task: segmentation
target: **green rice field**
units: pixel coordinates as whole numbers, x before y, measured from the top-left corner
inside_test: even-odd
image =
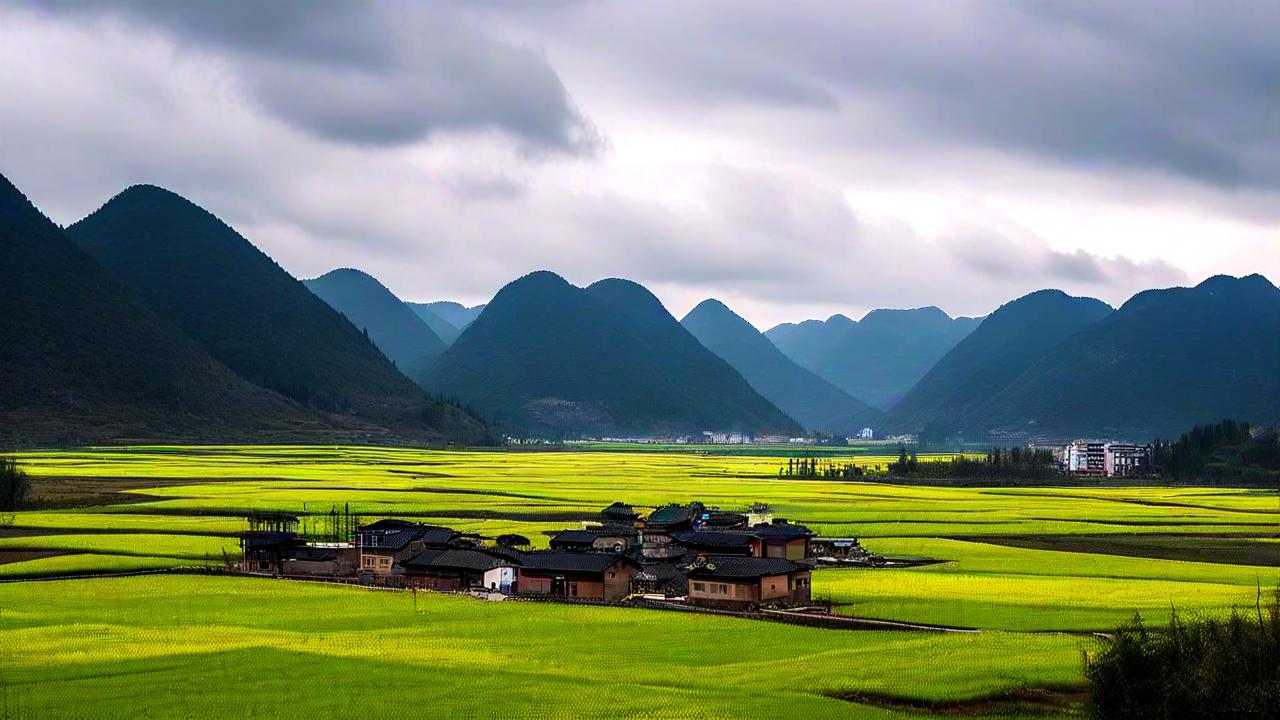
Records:
[[[1280,583],[1280,500],[1275,491],[1185,487],[959,488],[779,478],[786,457],[662,452],[448,452],[383,447],[246,447],[133,447],[21,453],[18,460],[32,477],[38,508],[0,516],[0,693],[6,717],[402,717],[405,705],[428,715],[542,717],[843,717],[1071,714],[1083,680],[1081,653],[1096,649],[1098,637],[1138,614],[1162,622],[1172,611],[1218,614],[1249,607]],[[844,615],[970,630],[963,632],[822,630],[748,620],[648,610],[507,602],[251,578],[148,572],[223,564],[238,554],[237,535],[249,510],[323,514],[345,506],[367,518],[405,517],[490,535],[516,531],[545,546],[544,531],[578,526],[616,499],[644,508],[691,500],[738,511],[758,501],[825,536],[859,537],[868,549],[889,557],[933,560],[909,569],[818,569],[813,594]],[[862,454],[840,459],[875,466],[893,458]]]

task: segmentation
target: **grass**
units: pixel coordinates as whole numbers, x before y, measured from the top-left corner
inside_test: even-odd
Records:
[[[991,544],[929,538],[868,540],[870,550],[900,557],[944,558],[949,562],[907,569],[818,571],[814,577],[814,596],[832,599],[840,613],[864,617],[975,628],[1028,631],[1104,631],[1114,629],[1139,613],[1152,622],[1168,620],[1172,609],[1225,615],[1234,607],[1253,607],[1260,587],[1264,592],[1280,583],[1280,568],[1165,560],[1026,549]]]
[[[0,585],[0,676],[11,705],[31,709],[30,717],[179,717],[200,706],[201,717],[402,717],[405,707],[432,708],[431,714],[467,717],[502,715],[517,717],[881,717],[889,711],[831,698],[831,694],[865,694],[925,703],[981,698],[1029,686],[1060,686],[1078,683],[1080,638],[999,633],[971,635],[826,631],[769,623],[651,611],[528,603],[492,603],[428,594],[419,595],[416,613],[410,595],[315,584],[196,576],[149,577]],[[1003,659],[1016,653],[1020,662],[1009,668]]]
[[[405,705],[463,717],[476,715],[877,717],[929,708],[980,716],[1000,709],[983,699],[1022,695],[1027,688],[1069,688],[1083,682],[1080,651],[1091,638],[1040,632],[1112,630],[1138,613],[1158,622],[1173,608],[1217,616],[1254,603],[1257,590],[1280,584],[1280,562],[1265,562],[1280,549],[1280,497],[1275,492],[1191,487],[969,488],[778,478],[786,457],[649,452],[446,452],[364,447],[114,447],[19,454],[19,460],[49,501],[47,508],[0,516],[0,552],[18,560],[0,565],[0,579],[158,569],[221,562],[223,548],[234,554],[245,511],[274,509],[306,514],[347,506],[366,517],[407,516],[487,535],[516,532],[545,547],[546,531],[575,526],[617,499],[644,509],[690,499],[739,511],[758,501],[822,534],[859,537],[870,550],[892,556],[937,558],[946,562],[912,569],[818,570],[814,596],[832,598],[839,612],[873,618],[980,628],[980,634],[844,632],[646,611],[421,597],[417,614],[408,595],[310,584],[204,576],[156,576],[33,583],[0,583],[0,689],[31,717],[191,716],[195,707],[212,717],[402,716]],[[846,461],[875,465],[890,457],[850,454]]]

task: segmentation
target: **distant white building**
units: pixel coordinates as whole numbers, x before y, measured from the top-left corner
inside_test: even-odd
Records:
[[[868,427],[864,427],[859,433],[858,437],[863,440],[870,440],[874,439],[874,432],[872,428]]]
[[[1152,446],[1102,441],[1075,440],[1063,449],[1061,458],[1065,469],[1073,474],[1096,475],[1108,477],[1127,477],[1144,475],[1150,472],[1152,464]]]

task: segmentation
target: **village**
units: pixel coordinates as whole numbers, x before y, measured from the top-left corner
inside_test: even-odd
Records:
[[[638,599],[678,603],[694,607],[749,611],[811,606],[811,572],[817,564],[883,566],[884,559],[866,552],[855,538],[817,538],[808,528],[773,516],[767,506],[756,504],[747,512],[724,511],[697,503],[659,507],[643,517],[632,506],[616,502],[601,510],[598,521],[549,534],[549,550],[536,550],[528,537],[512,534],[489,537],[404,519],[386,518],[363,524],[348,512],[335,510],[312,520],[312,531],[304,532],[304,520],[287,513],[258,512],[248,516],[249,529],[241,534],[241,572],[285,578],[336,581],[386,588],[481,593],[493,600],[509,597],[614,603]]]

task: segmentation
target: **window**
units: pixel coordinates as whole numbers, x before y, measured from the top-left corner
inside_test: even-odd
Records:
[[[695,582],[693,585],[693,590],[696,592],[705,592],[706,588],[704,583]]]
[[[729,594],[729,586],[725,584],[719,584],[717,587],[717,594]]]

